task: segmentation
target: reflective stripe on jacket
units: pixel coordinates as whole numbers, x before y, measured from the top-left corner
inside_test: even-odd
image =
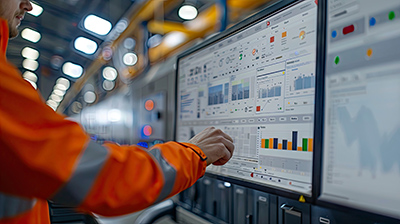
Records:
[[[90,140],[90,138],[78,124],[56,113],[46,105],[38,93],[28,82],[23,79],[17,69],[6,61],[5,52],[8,40],[8,29],[6,21],[0,19],[0,180],[0,223],[49,223],[49,216],[46,200],[51,200],[57,203],[74,206],[83,211],[90,211],[107,216],[120,215],[140,210],[175,194],[189,187],[200,177],[204,174],[206,166],[205,156],[201,149],[192,144],[171,142],[157,145],[148,151],[138,146],[120,146],[113,144],[100,145]]]

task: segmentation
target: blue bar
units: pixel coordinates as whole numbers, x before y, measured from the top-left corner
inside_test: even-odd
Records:
[[[292,150],[296,150],[297,152],[297,139],[298,133],[297,131],[293,131],[292,134]]]
[[[273,149],[278,149],[278,138],[274,138],[273,141]]]

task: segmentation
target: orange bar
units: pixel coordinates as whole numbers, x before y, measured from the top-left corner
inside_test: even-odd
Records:
[[[269,148],[272,149],[273,149],[273,138],[270,138],[269,141]]]
[[[298,151],[302,151],[302,147],[298,147]]]
[[[309,152],[313,152],[313,139],[309,138],[311,139],[308,139],[308,150]]]
[[[278,145],[278,149],[282,149],[282,143],[279,143]]]
[[[261,148],[265,148],[265,139],[261,139]]]
[[[286,150],[292,150],[292,142],[288,142],[288,149]]]

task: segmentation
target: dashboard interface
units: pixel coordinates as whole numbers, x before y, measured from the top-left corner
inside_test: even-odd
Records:
[[[326,51],[324,137],[322,168],[322,185],[320,199],[338,204],[356,208],[393,217],[400,218],[400,195],[399,191],[400,181],[400,63],[400,17],[400,2],[396,0],[380,2],[373,0],[329,0],[328,2]]]
[[[178,65],[177,98],[178,108],[177,112],[176,137],[178,141],[186,141],[207,127],[212,126],[222,129],[234,139],[235,149],[232,159],[223,166],[208,166],[207,172],[307,195],[311,195],[314,108],[316,52],[317,4],[309,0],[298,2],[256,22],[230,35],[179,59]]]

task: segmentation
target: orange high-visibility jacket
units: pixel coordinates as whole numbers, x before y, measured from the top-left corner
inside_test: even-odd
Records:
[[[200,177],[204,174],[206,166],[205,156],[201,149],[192,144],[172,142],[155,146],[149,151],[137,146],[119,146],[112,144],[101,145],[91,141],[89,137],[79,125],[54,112],[51,108],[46,105],[38,93],[28,82],[23,79],[17,69],[6,61],[5,53],[8,41],[8,27],[5,20],[0,19],[0,224],[7,223],[49,223],[49,214],[46,200],[67,205],[76,206],[80,209],[107,216],[120,215],[140,210],[171,196],[191,186]]]

